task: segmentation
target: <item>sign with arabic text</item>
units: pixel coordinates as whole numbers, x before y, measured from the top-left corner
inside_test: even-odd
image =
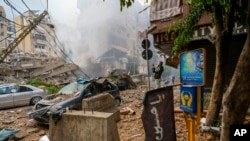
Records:
[[[170,87],[166,87],[146,92],[145,96],[143,101],[144,109],[141,116],[145,132],[145,141],[176,141],[175,122],[174,118],[173,95],[173,86],[168,86]]]
[[[205,49],[201,48],[199,49],[198,49],[182,53],[180,56],[180,73],[181,81],[182,85],[197,85],[201,86],[205,85],[206,67],[206,56]]]

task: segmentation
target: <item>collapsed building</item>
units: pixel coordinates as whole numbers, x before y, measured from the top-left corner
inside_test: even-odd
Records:
[[[76,77],[73,72],[74,71],[78,69],[78,66],[72,63],[66,63],[63,59],[56,57],[52,57],[42,56],[37,54],[23,53],[13,53],[9,55],[9,57],[8,62],[2,63],[1,62],[0,69],[0,81],[9,83],[12,82],[18,82],[21,80],[28,79],[36,77],[40,77],[45,80],[54,84],[58,85],[67,83],[71,82],[76,79]]]
[[[106,76],[110,73],[113,68],[118,69],[123,69],[132,74],[141,73],[146,75],[146,61],[142,59],[141,55],[142,51],[141,44],[142,39],[140,37],[139,33],[146,29],[149,23],[147,12],[138,13],[145,8],[144,6],[137,1],[134,2],[132,6],[128,9],[124,8],[121,13],[120,8],[119,10],[120,2],[118,1],[105,1],[105,2],[97,0],[87,1],[77,0],[77,7],[80,13],[79,13],[77,26],[79,33],[79,39],[81,43],[77,49],[76,47],[76,53],[75,57],[79,60],[84,60],[88,54],[94,54],[97,62],[101,65],[102,69],[99,71],[103,71],[102,75]],[[79,65],[83,63],[87,64],[83,61],[79,61]]]
[[[71,82],[71,81],[77,79],[73,72],[79,68],[78,66],[73,63],[68,63],[62,59],[61,55],[57,55],[58,50],[55,50],[56,43],[55,40],[56,37],[50,34],[55,33],[53,28],[46,18],[47,12],[45,11],[39,15],[35,13],[38,11],[28,11],[24,13],[25,16],[21,15],[15,18],[15,23],[7,19],[5,11],[3,7],[0,7],[0,24],[2,28],[0,30],[0,37],[1,41],[0,48],[0,79],[1,83],[13,83],[36,77],[40,77],[54,84],[58,84],[58,85]],[[29,20],[25,19],[28,18]]]

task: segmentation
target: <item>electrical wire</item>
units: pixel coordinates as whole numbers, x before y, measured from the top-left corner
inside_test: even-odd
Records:
[[[54,47],[53,49],[52,47],[54,46],[51,44],[52,43],[46,40],[47,42],[51,47],[53,51],[54,51],[58,58],[62,58],[55,52],[57,52]],[[54,36],[51,35],[49,31],[48,32],[46,28],[46,31],[54,40]],[[67,56],[65,55],[67,54],[62,51],[64,50],[61,50],[62,54],[63,52],[64,54],[65,59]],[[41,47],[40,50],[41,55],[44,55],[44,52],[43,54]],[[72,74],[76,77],[78,76],[73,73]],[[66,67],[70,68],[70,67],[66,65]],[[55,41],[55,39],[54,42],[56,43],[57,46],[57,43]],[[75,65],[77,64],[72,63]]]
[[[25,17],[22,13],[15,8],[8,0],[4,0],[4,1],[6,4],[7,5],[12,8],[18,13],[24,17]]]
[[[54,50],[56,49],[52,47],[54,46],[50,43],[52,42],[47,41],[47,42],[51,47],[54,52],[57,56],[58,58],[62,58],[56,53],[58,51]],[[72,74],[76,77],[78,76],[76,74],[72,72]],[[47,33],[52,37],[53,38],[51,35],[52,34]],[[70,67],[66,65],[66,67],[70,68]],[[46,31],[48,32],[47,29]],[[75,65],[74,62],[73,64]]]
[[[15,23],[13,24],[20,26],[24,26],[13,21],[8,19],[5,17],[1,15],[0,16],[0,17],[6,20],[11,23]]]
[[[21,13],[23,12],[21,12],[14,7],[13,4],[10,3],[9,0],[4,0],[4,1],[6,4],[7,5],[13,9],[23,17],[27,22],[31,23],[30,19],[23,14]],[[35,15],[32,10],[31,12]]]
[[[12,7],[11,9],[13,21],[15,18],[14,12]]]
[[[24,7],[22,7],[18,4],[15,2],[13,2],[17,0],[8,0],[10,4],[11,2],[13,6],[19,9],[21,9],[21,11],[25,11],[26,10],[22,8]],[[18,1],[19,1],[20,0],[18,0]]]
[[[12,34],[9,35],[14,35],[15,34],[21,30],[22,30],[26,27],[23,27],[21,28],[17,31],[16,31]],[[7,39],[8,38],[10,37],[8,36],[3,39],[1,40],[0,41],[1,42]]]
[[[24,1],[25,0],[22,0],[23,3],[28,10],[29,10],[35,17],[36,15],[29,7]],[[47,24],[41,22],[40,24],[42,24],[47,25]],[[40,2],[41,2],[41,1],[40,0]]]
[[[59,50],[62,54],[63,56],[64,54],[64,58],[65,57],[72,63],[76,65],[73,60],[69,57],[68,56],[63,50],[61,47],[62,47],[62,45],[57,35],[53,29],[52,31],[54,35],[55,36],[51,35],[51,34],[48,30],[47,32],[47,28],[46,31],[53,39],[57,46]],[[82,69],[78,69],[88,78],[90,78],[90,76],[85,73]]]
[[[31,10],[30,9],[26,3],[22,0],[22,1],[24,4],[30,11],[31,12],[35,15],[35,13]],[[62,52],[64,51],[62,49],[61,51],[65,57],[67,57],[66,53]],[[39,24],[43,24],[45,23],[41,23]],[[40,51],[42,52],[41,48]],[[44,54],[43,52],[42,55]],[[46,23],[45,25],[47,25]],[[75,64],[74,62],[73,64]],[[46,29],[46,31],[47,31],[47,30]]]
[[[55,32],[56,31],[53,31],[57,40],[58,40],[59,44],[61,45],[61,44],[58,37],[57,36]],[[90,76],[88,75],[80,69],[79,70],[86,76],[88,77],[86,78],[90,78]],[[75,64],[72,59],[68,57],[69,60],[74,64]],[[62,51],[66,56],[68,55],[66,54]]]
[[[40,3],[43,9],[45,9],[45,7],[42,2],[41,0],[40,1]]]
[[[62,54],[63,56],[64,54],[64,58],[65,57],[71,62],[74,64],[75,64],[72,59],[68,57],[68,56],[63,50],[60,46],[62,46],[62,44],[61,44],[59,39],[57,35],[53,29],[53,31],[55,36],[54,36],[55,38],[53,38],[55,43],[57,44],[55,45],[58,45],[57,42],[59,43],[59,46],[58,47]],[[24,17],[27,17],[25,16],[12,5],[8,0],[4,0],[4,1],[6,4],[7,5],[14,9],[15,11]],[[30,9],[26,3],[22,0],[22,1],[27,8],[35,15],[33,11],[31,10]],[[83,74],[89,78],[90,78],[87,74],[80,69],[80,70]],[[47,19],[51,22],[50,16],[48,16],[49,18]],[[49,35],[51,35],[50,33]],[[56,38],[56,40],[54,39]],[[47,32],[47,29],[46,30]]]
[[[25,0],[22,0],[23,4],[27,7],[25,8],[28,8],[29,11],[32,11],[24,1]],[[33,11],[32,13],[34,14]]]

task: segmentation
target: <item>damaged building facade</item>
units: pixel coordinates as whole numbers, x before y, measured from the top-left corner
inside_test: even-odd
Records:
[[[4,8],[5,7],[0,6],[0,41],[1,39],[0,46],[0,50],[4,49],[7,46],[14,40],[15,36],[14,31],[15,33],[15,27],[14,23],[11,22],[6,19],[6,14]],[[5,39],[6,37],[6,41]]]
[[[58,52],[60,52],[56,48],[56,42],[54,33],[53,25],[48,24],[48,18],[44,18],[41,23],[36,26],[18,45],[6,58],[0,65],[0,79],[1,83],[6,83],[19,82],[28,79],[36,77],[40,77],[48,81],[58,85],[70,82],[76,78],[72,72],[78,69],[78,66],[72,63],[66,62]],[[0,21],[1,31],[0,39],[3,40],[0,45],[1,50],[8,48],[9,44],[14,41],[14,39],[24,32],[25,28],[29,26],[33,20],[40,15],[35,13],[39,11],[28,11],[23,13],[25,16],[17,16],[12,23],[6,18],[6,14],[4,8],[0,6],[0,15],[1,13]]]
[[[174,33],[166,34],[167,30],[181,19],[185,17],[185,16],[189,11],[189,5],[184,2],[184,0],[154,0],[151,2],[150,17],[150,25],[155,26],[155,30],[150,33],[154,36],[154,46],[159,52],[157,53],[165,55],[166,59],[165,64],[173,67],[178,68],[179,64],[179,60],[178,55],[174,56],[173,57],[171,53],[173,45],[174,40],[176,35]],[[215,48],[207,38],[208,34],[213,37],[215,36],[215,27],[212,26],[211,21],[209,15],[203,15],[196,26],[196,30],[194,32],[193,38],[191,39],[189,44],[184,47],[183,46],[184,50],[191,50],[199,48],[206,48],[206,61],[207,59],[206,68],[206,88],[209,89],[212,87],[214,73],[215,67]],[[229,83],[234,71],[236,64],[244,43],[246,36],[246,28],[242,26],[235,25],[234,32],[234,37],[231,42],[229,48],[229,57],[227,58],[229,63],[226,67],[226,83]]]
[[[83,47],[86,51],[93,51],[97,55],[96,60],[102,67],[103,75],[109,74],[113,68],[125,70],[131,74],[139,73],[146,73],[146,61],[142,59],[141,54],[142,50],[141,45],[141,40],[139,36],[138,32],[146,29],[149,24],[148,16],[146,12],[139,14],[139,12],[145,7],[137,1],[130,7],[128,9],[124,8],[121,13],[119,8],[120,2],[118,1],[106,1],[92,0],[91,2],[87,1],[77,0],[77,6],[80,11],[78,19],[78,27],[81,32],[80,37]],[[82,57],[84,55],[81,53]],[[91,17],[91,21],[89,20]]]

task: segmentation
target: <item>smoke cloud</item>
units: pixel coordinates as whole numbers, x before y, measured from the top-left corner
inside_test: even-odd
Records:
[[[148,21],[148,11],[142,12],[140,15],[139,12],[146,7],[136,1],[131,8],[124,8],[122,12],[120,10],[120,1],[108,0],[104,2],[101,0],[93,0],[89,1],[77,0],[77,7],[79,11],[76,26],[72,28],[66,25],[57,25],[58,29],[57,32],[64,43],[67,50],[72,53],[71,56],[75,63],[82,67],[86,70],[92,65],[97,58],[110,49],[115,45],[119,48],[126,50],[129,53],[133,51],[137,52],[138,48],[140,48],[141,41],[138,37],[138,32],[146,29],[149,25]]]

